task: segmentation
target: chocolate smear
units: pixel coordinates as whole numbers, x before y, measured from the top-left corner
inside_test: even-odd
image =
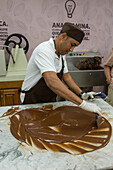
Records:
[[[101,148],[107,145],[110,139],[111,135],[111,126],[109,122],[103,117],[99,116],[97,116],[97,113],[89,112],[82,109],[78,107],[72,106],[64,106],[58,107],[54,109],[52,105],[42,107],[38,108],[32,108],[23,110],[19,110],[19,108],[13,108],[9,109],[6,113],[3,114],[2,118],[9,115],[11,124],[10,125],[10,130],[13,136],[18,140],[26,143],[29,145],[41,150],[49,150],[55,152],[66,152],[72,154],[84,154],[84,153],[93,151]],[[98,125],[97,123],[98,120]]]

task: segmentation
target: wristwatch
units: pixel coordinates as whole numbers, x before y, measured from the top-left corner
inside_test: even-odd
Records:
[[[86,92],[83,91],[78,95],[81,99],[82,95]]]

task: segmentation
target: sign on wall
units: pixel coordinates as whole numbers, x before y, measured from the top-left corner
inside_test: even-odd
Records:
[[[18,33],[24,35],[28,39],[30,46],[29,50],[27,54],[29,59],[34,48],[42,42],[47,40],[51,37],[55,38],[59,34],[62,27],[65,22],[71,22],[78,26],[85,32],[85,36],[83,41],[79,47],[77,47],[77,50],[82,51],[99,51],[102,55],[106,57],[112,49],[113,43],[113,4],[113,0],[56,0],[32,0],[34,1],[23,0],[17,1],[19,0],[1,0],[0,13],[1,18],[0,19],[0,44],[4,44],[4,42],[8,36],[14,33]]]
[[[5,21],[1,20],[0,21],[0,44],[4,44],[4,41],[7,39],[8,35],[8,25]]]
[[[74,0],[67,0],[65,3],[65,8],[67,13],[67,17],[70,18],[72,18],[72,16],[76,6],[76,4]]]
[[[78,23],[74,23],[74,24],[83,30],[85,34],[84,39],[85,40],[90,40],[90,28],[88,24]],[[56,23],[54,22],[52,26],[52,38],[56,38],[60,32],[64,23]]]
[[[75,15],[73,15],[77,7],[75,0],[66,0],[64,4],[64,8],[66,13],[66,17],[71,19],[69,20],[71,21],[68,22],[72,22],[71,20],[74,16]],[[55,38],[57,37],[61,30],[64,23],[62,22],[53,22],[51,30],[52,30],[52,38],[56,39]],[[85,40],[90,40],[90,27],[88,23],[74,23],[74,24],[83,30],[85,34],[84,39]]]

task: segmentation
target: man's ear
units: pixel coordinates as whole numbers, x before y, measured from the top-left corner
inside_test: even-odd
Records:
[[[60,38],[61,40],[67,38],[67,33],[62,33],[60,36]]]

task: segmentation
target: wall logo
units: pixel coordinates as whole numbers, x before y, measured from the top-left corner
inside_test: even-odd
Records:
[[[74,23],[76,26],[83,30],[85,34],[84,39],[85,40],[90,40],[90,27],[88,23]],[[61,30],[64,24],[65,23],[57,22],[53,22],[52,29],[52,38],[55,39],[57,37]]]
[[[3,41],[5,41],[7,39],[8,35],[8,24],[4,21],[0,20],[0,42]],[[2,43],[3,45],[3,42]]]
[[[67,16],[68,18],[72,18],[72,16],[76,6],[76,4],[74,0],[67,0],[65,3],[65,8],[67,12]]]

